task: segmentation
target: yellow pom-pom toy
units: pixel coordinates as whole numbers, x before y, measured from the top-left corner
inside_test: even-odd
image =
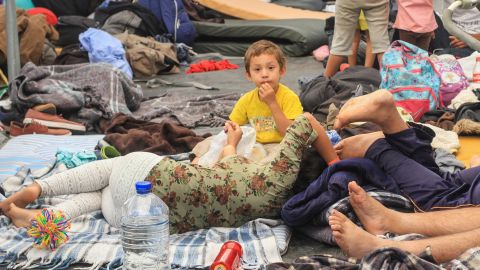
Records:
[[[44,208],[36,217],[32,219],[31,226],[28,230],[28,235],[34,239],[34,246],[41,248],[48,248],[54,250],[61,245],[66,242],[69,238],[67,234],[67,230],[70,229],[70,222],[62,212],[50,209]]]

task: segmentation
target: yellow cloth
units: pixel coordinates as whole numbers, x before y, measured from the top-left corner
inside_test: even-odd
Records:
[[[255,88],[244,95],[238,100],[229,117],[233,121],[240,125],[244,125],[248,123],[255,129],[257,142],[262,143],[276,143],[281,141],[283,137],[282,137],[277,128],[270,109],[267,104],[261,101],[259,97],[258,88]],[[303,108],[297,95],[290,89],[282,84],[279,84],[279,88],[276,94],[276,100],[287,119],[293,120],[298,116],[303,113]]]
[[[359,29],[362,31],[368,30],[368,25],[366,19],[364,15],[363,10],[361,10],[359,18]]]

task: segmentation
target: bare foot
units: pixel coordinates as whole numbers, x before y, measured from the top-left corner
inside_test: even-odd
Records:
[[[13,202],[8,210],[9,211],[5,211],[5,215],[11,219],[13,224],[17,227],[27,227],[31,226],[31,220],[39,213],[41,213],[41,210],[35,209],[36,210],[30,209],[25,209],[17,207]]]
[[[395,212],[385,207],[379,202],[368,195],[363,188],[362,188],[354,181],[348,183],[349,193],[349,201],[357,216],[366,230],[367,231],[372,234],[377,235],[383,234],[389,231],[390,224],[396,220]]]
[[[329,224],[336,242],[345,253],[349,256],[357,258],[361,258],[372,251],[382,246],[379,244],[381,243],[380,239],[369,233],[363,230],[357,226],[344,215],[338,211],[334,210],[333,211],[329,218]]]
[[[334,148],[338,156],[342,159],[358,157],[364,157],[366,152],[373,143],[380,138],[384,138],[384,134],[381,132],[372,132],[374,133],[363,134],[354,136],[344,139],[334,146]]]
[[[352,122],[365,121],[369,121],[377,124],[381,127],[383,132],[389,134],[396,133],[409,127],[400,116],[397,110],[391,93],[386,90],[378,90],[363,96],[353,98],[347,101],[341,108],[334,125],[334,129],[339,129]]]
[[[34,183],[30,185],[11,195],[11,196],[0,202],[0,208],[4,213],[4,208],[9,208],[10,204],[14,203],[17,207],[24,208],[29,204],[35,201],[39,197],[41,192],[41,188],[38,184],[34,182]]]
[[[470,166],[471,168],[475,167],[480,166],[480,157],[479,155],[476,155],[472,156],[472,157],[470,161]]]

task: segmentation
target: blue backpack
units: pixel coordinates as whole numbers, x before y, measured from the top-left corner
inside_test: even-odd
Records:
[[[193,24],[190,20],[184,6],[182,0],[139,0],[138,4],[150,10],[166,27],[168,32],[171,36],[171,40],[175,43],[179,43],[192,44],[197,35],[196,30]]]
[[[382,65],[380,72],[381,78],[380,88],[388,89],[393,95],[397,106],[401,107],[410,113],[415,121],[419,120],[425,112],[435,109],[443,105],[439,90],[441,82],[441,80],[429,58],[428,52],[409,43],[398,40],[392,43],[390,48],[383,54]]]

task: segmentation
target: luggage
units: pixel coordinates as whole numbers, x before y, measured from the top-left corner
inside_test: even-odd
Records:
[[[446,106],[450,105],[452,99],[462,90],[468,87],[469,83],[467,78],[459,62],[455,58],[454,56],[449,57],[446,55],[441,56],[433,55],[430,57],[435,68],[439,74],[441,79],[441,84],[439,89],[443,104]]]
[[[443,106],[440,90],[441,81],[426,51],[404,41],[397,40],[392,43],[390,48],[384,54],[380,71],[381,81],[380,87],[389,90],[393,95],[397,106],[401,107],[410,113],[415,121],[418,121],[423,115],[426,112]]]

